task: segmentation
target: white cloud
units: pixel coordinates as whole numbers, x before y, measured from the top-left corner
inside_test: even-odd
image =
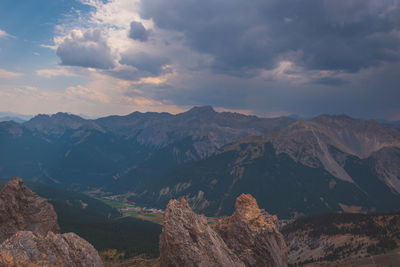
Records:
[[[17,78],[23,75],[24,74],[9,71],[2,69],[0,69],[0,78],[4,78],[8,79]]]
[[[3,30],[0,29],[0,38],[14,38],[16,37],[12,35]]]
[[[95,89],[91,88],[89,88],[78,85],[79,86],[73,87],[68,87],[66,90],[66,95],[69,97],[78,97],[84,99],[86,99],[91,101],[93,100],[105,103],[107,103],[110,101],[109,97],[105,94]]]
[[[37,75],[42,77],[49,78],[60,76],[74,77],[79,76],[79,75],[75,73],[68,69],[64,68],[59,68],[55,69],[41,69],[36,71],[36,73]]]
[[[53,50],[57,50],[58,46],[59,45],[51,45],[41,44],[40,46],[44,48],[47,48]]]
[[[61,60],[61,65],[68,66],[79,66],[85,68],[93,68],[96,72],[124,80],[137,81],[142,79],[160,77],[172,71],[172,64],[168,65],[169,69],[165,69],[165,65],[170,61],[164,56],[159,55],[164,52],[159,45],[166,46],[163,40],[152,40],[145,43],[135,41],[130,38],[131,23],[135,22],[146,28],[146,33],[154,31],[154,26],[152,21],[142,19],[139,14],[139,10],[140,0],[112,0],[105,3],[100,0],[79,0],[84,4],[92,7],[91,11],[87,14],[78,13],[76,17],[72,17],[67,21],[55,27],[56,33],[53,39],[54,45],[40,45],[43,47],[56,50],[58,56]],[[147,55],[152,55],[140,60],[133,68],[129,66],[130,64],[119,62],[123,58],[137,58],[141,55]],[[163,59],[157,67],[154,59]],[[146,59],[150,62],[141,62]]]

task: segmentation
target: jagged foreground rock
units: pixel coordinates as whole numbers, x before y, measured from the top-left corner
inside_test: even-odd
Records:
[[[40,197],[24,185],[22,179],[16,177],[12,179],[0,189],[0,243],[14,234],[17,230],[25,230],[43,234],[47,234],[48,230],[56,233],[60,231],[57,220],[57,216],[51,204],[47,202],[47,200]]]
[[[287,251],[283,236],[278,232],[276,224],[277,218],[259,209],[255,199],[250,195],[243,194],[236,200],[236,212],[230,217],[220,218],[214,230],[208,223],[206,217],[194,213],[183,198],[179,201],[171,199],[164,214],[163,229],[160,239],[160,258],[161,266],[287,266]]]
[[[164,215],[162,234],[160,236],[160,254],[161,266],[241,266],[245,266],[240,260],[227,246],[219,235],[208,225],[206,217],[195,213],[191,210],[186,201],[182,198],[179,202],[176,200],[171,200],[166,209]]]
[[[60,230],[57,220],[57,216],[52,205],[45,199],[41,198],[24,185],[22,179],[18,178],[14,178],[0,188],[0,266],[27,266],[31,267],[48,266],[69,266],[73,267],[94,266],[103,266],[98,253],[93,246],[74,233],[62,234],[57,234]]]
[[[259,209],[256,199],[249,194],[243,194],[236,199],[235,213],[229,217],[224,217],[218,220],[216,227],[217,231],[231,250],[248,266],[287,266],[287,250],[283,235],[279,231],[277,226],[278,222],[278,218],[269,214],[263,210]]]
[[[19,231],[0,245],[0,266],[64,266],[68,267],[89,266],[95,267],[102,266],[102,262],[97,252],[92,245],[74,233],[60,234],[55,234],[50,232],[46,235],[36,234],[30,231]]]

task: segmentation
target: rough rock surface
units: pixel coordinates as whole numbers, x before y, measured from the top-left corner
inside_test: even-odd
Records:
[[[191,210],[186,201],[182,198],[179,202],[176,200],[171,200],[167,206],[164,214],[163,229],[160,238],[160,254],[161,266],[241,266],[245,266],[239,259],[226,245],[219,235],[208,225],[206,217],[198,215]]]
[[[24,185],[22,179],[16,177],[12,179],[0,189],[0,243],[11,236],[19,230],[25,230],[37,233],[46,234],[50,231],[55,232],[59,232],[59,227],[57,221],[57,216],[51,204],[47,202],[47,200],[40,197]]]
[[[98,253],[92,245],[74,233],[62,234],[54,234],[60,230],[57,220],[57,216],[52,205],[45,199],[41,198],[24,185],[22,179],[16,177],[12,179],[0,189],[0,267],[7,266],[29,267],[50,266],[66,266],[70,267],[87,266],[103,266]]]
[[[248,266],[287,266],[287,250],[283,235],[278,230],[278,218],[269,214],[263,210],[259,209],[255,198],[248,194],[243,194],[236,199],[236,210],[232,216],[219,219],[216,225],[216,230],[231,250]]]
[[[276,225],[278,219],[259,209],[255,199],[250,195],[241,195],[237,200],[235,213],[230,217],[221,218],[216,225],[216,230],[210,227],[206,218],[193,212],[183,198],[179,201],[171,199],[164,214],[163,229],[160,239],[160,258],[161,266],[287,266],[287,250],[283,237],[279,232]]]
[[[5,241],[0,246],[0,266],[27,266],[31,267],[42,266],[66,266],[70,267],[91,266],[95,267],[102,266],[102,262],[97,252],[91,244],[84,240],[74,233],[60,234],[56,234],[49,232],[46,236],[28,231],[20,231]]]

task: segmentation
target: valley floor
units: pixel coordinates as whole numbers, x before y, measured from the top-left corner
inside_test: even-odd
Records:
[[[106,197],[99,195],[92,195],[104,203],[110,206],[110,207],[118,209],[122,214],[123,217],[131,217],[148,221],[159,224],[163,223],[162,222],[163,211],[161,210],[151,208],[141,207],[138,206],[133,203],[126,200],[126,197],[122,196],[118,196]]]

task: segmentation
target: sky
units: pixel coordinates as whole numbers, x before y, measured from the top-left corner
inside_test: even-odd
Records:
[[[136,111],[147,111],[179,113],[193,106],[211,105],[219,111],[231,111],[268,117],[291,115],[310,117],[322,114],[347,114],[354,117],[393,120],[400,120],[400,0],[138,0],[0,0],[0,112],[13,112],[27,114],[66,112],[96,117],[114,114],[126,114]]]

